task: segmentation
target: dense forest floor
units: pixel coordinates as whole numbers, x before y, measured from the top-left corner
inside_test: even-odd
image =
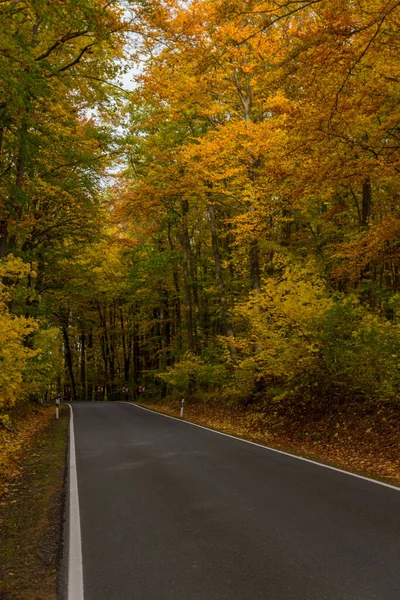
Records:
[[[276,405],[271,407],[217,405],[213,402],[207,403],[194,403],[186,402],[184,410],[184,420],[202,425],[285,451],[400,486],[400,458],[398,450],[400,446],[400,410],[397,405],[384,403],[377,405],[356,403],[342,406],[330,406],[328,410],[317,413],[295,405],[279,409]],[[159,402],[149,401],[140,405],[178,418],[180,406],[179,402]]]
[[[8,465],[8,475],[7,482],[3,481],[3,491],[0,506],[0,600],[55,600],[57,596],[57,568],[60,555],[61,520],[64,498],[63,493],[68,422],[68,408],[61,407],[60,419],[56,421],[54,417],[55,410],[53,406],[40,409],[15,425],[20,431],[14,432],[15,442],[9,445],[10,452],[7,458],[3,454],[2,461]],[[10,479],[13,472],[19,474]]]

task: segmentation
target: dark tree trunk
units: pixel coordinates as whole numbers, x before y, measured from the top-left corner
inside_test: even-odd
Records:
[[[139,329],[136,321],[133,327],[133,389],[133,395],[136,399],[138,392],[138,388],[140,379],[141,371],[140,345],[139,338]]]
[[[201,261],[201,248],[200,244],[196,248],[197,258],[192,250],[190,253],[190,258],[189,262],[190,270],[190,286],[192,293],[192,307],[194,312],[193,327],[193,332],[194,346],[196,353],[200,352],[200,339],[198,328],[198,324],[200,320],[199,286],[198,275],[198,266]]]
[[[219,297],[222,315],[223,333],[230,338],[234,338],[234,334],[228,315],[228,307],[226,299],[225,285],[222,277],[221,258],[216,223],[214,204],[209,204],[208,208],[209,218],[211,228],[212,244],[215,269],[215,274],[219,292]],[[230,344],[229,348],[232,359],[236,359],[237,355],[236,348]]]
[[[165,371],[168,363],[167,352],[168,341],[167,336],[168,302],[168,296],[166,291],[161,281],[159,286],[160,302],[160,343],[161,347],[160,364],[159,366],[162,371]],[[166,382],[163,381],[162,384],[161,395],[163,399],[166,395],[167,389]]]
[[[193,330],[193,314],[192,297],[190,285],[190,271],[189,266],[190,246],[190,242],[188,230],[187,216],[188,212],[188,203],[186,199],[182,203],[182,232],[183,242],[182,246],[183,252],[183,269],[185,293],[186,326],[187,330],[187,339],[189,351],[194,352],[195,348]]]
[[[21,219],[23,211],[22,199],[23,191],[23,186],[25,178],[27,159],[27,146],[28,124],[27,118],[24,118],[21,126],[20,139],[16,164],[15,188],[10,200],[10,205],[18,222]],[[7,234],[6,239],[6,252],[14,249],[16,245],[16,236],[14,233],[11,237]]]
[[[116,371],[115,348],[114,344],[115,330],[115,312],[111,306],[109,309],[109,370],[110,374],[109,395],[109,400],[113,400],[117,399],[116,380]]]
[[[86,358],[87,366],[87,371],[86,375],[87,383],[87,397],[89,401],[93,400],[93,369],[94,365],[93,364],[94,360],[93,353],[93,333],[91,328],[89,331],[87,347],[87,354]]]
[[[258,243],[256,239],[251,242],[250,255],[250,266],[251,284],[252,290],[258,294],[261,288],[260,275],[259,256],[259,252]]]
[[[68,373],[72,389],[72,397],[75,402],[77,399],[77,394],[75,378],[74,374],[73,365],[72,355],[70,341],[68,333],[68,321],[62,323],[62,327],[64,343],[64,351],[67,368]]]
[[[84,332],[82,330],[81,335],[81,399],[86,401],[86,337]]]
[[[122,308],[120,308],[120,314],[121,334],[122,348],[123,352],[124,368],[124,381],[125,385],[129,385],[130,363],[129,350],[126,339],[124,317]]]
[[[371,184],[368,177],[363,184],[362,210],[362,225],[365,226],[368,224],[371,215],[372,199],[372,191]]]
[[[103,377],[100,378],[101,385],[107,388],[108,382],[108,356],[106,339],[104,335],[105,334],[103,334],[100,341],[103,361],[104,367],[104,373]]]
[[[7,253],[8,230],[8,224],[6,220],[2,220],[1,222],[0,220],[0,258],[3,258]]]
[[[165,370],[167,366],[167,331],[166,322],[168,317],[167,312],[167,299],[166,292],[164,288],[162,283],[160,282],[159,286],[160,304],[159,321],[160,319],[160,341],[161,349],[160,364],[159,366],[161,370]]]
[[[173,278],[175,291],[174,304],[174,316],[175,318],[174,323],[176,343],[177,349],[180,351],[182,348],[182,332],[181,309],[180,290],[179,279],[179,275],[178,270],[174,261],[173,268]],[[168,240],[171,251],[174,251],[174,248],[171,237],[171,224],[168,220]]]

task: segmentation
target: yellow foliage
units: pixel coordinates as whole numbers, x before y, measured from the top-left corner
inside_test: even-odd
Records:
[[[290,380],[296,377],[304,371],[310,369],[319,352],[319,343],[316,336],[318,326],[334,303],[328,296],[320,278],[310,269],[287,267],[280,278],[269,278],[260,293],[252,295],[250,299],[234,310],[236,317],[245,320],[250,330],[250,336],[245,338],[243,343],[237,342],[245,357],[242,363],[243,368],[250,362],[257,366],[260,376],[284,377]]]
[[[5,285],[1,282],[0,287],[0,423],[7,427],[8,417],[5,412],[14,406],[17,401],[24,396],[28,383],[30,379],[37,381],[41,377],[36,373],[31,379],[28,374],[33,367],[35,361],[40,362],[41,349],[32,347],[34,345],[26,343],[29,336],[40,328],[35,319],[13,315],[8,308],[7,302],[11,285],[6,289]],[[0,277],[5,278],[14,284],[29,274],[33,275],[31,267],[18,258],[10,256],[0,261]],[[28,391],[33,392],[32,385]]]

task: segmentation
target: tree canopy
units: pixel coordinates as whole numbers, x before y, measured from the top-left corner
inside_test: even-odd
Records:
[[[141,385],[153,396],[221,397],[249,403],[299,401],[321,406],[350,401],[397,401],[400,383],[399,276],[400,255],[399,50],[400,8],[395,1],[300,0],[296,1],[213,0],[128,2],[89,0],[59,2],[12,0],[0,2],[0,275],[2,279],[0,358],[4,367],[0,382],[0,409],[6,415],[13,403],[62,391],[64,398],[89,400],[135,398]],[[134,84],[124,92],[122,73],[129,72]]]

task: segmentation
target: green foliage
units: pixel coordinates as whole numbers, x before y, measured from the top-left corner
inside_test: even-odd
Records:
[[[187,352],[181,360],[172,367],[168,367],[166,372],[157,374],[159,378],[170,386],[173,395],[180,394],[186,394],[190,389],[192,385],[197,391],[201,392],[222,386],[227,379],[227,370],[223,364],[214,364],[203,361],[200,357],[195,356]]]
[[[326,315],[317,335],[321,350],[321,356],[327,368],[325,378],[322,370],[315,382],[316,392],[327,399],[331,398],[339,402],[352,398],[364,400],[378,398],[384,400],[397,401],[400,385],[400,329],[398,325],[377,315],[372,315],[352,297],[338,299]]]

